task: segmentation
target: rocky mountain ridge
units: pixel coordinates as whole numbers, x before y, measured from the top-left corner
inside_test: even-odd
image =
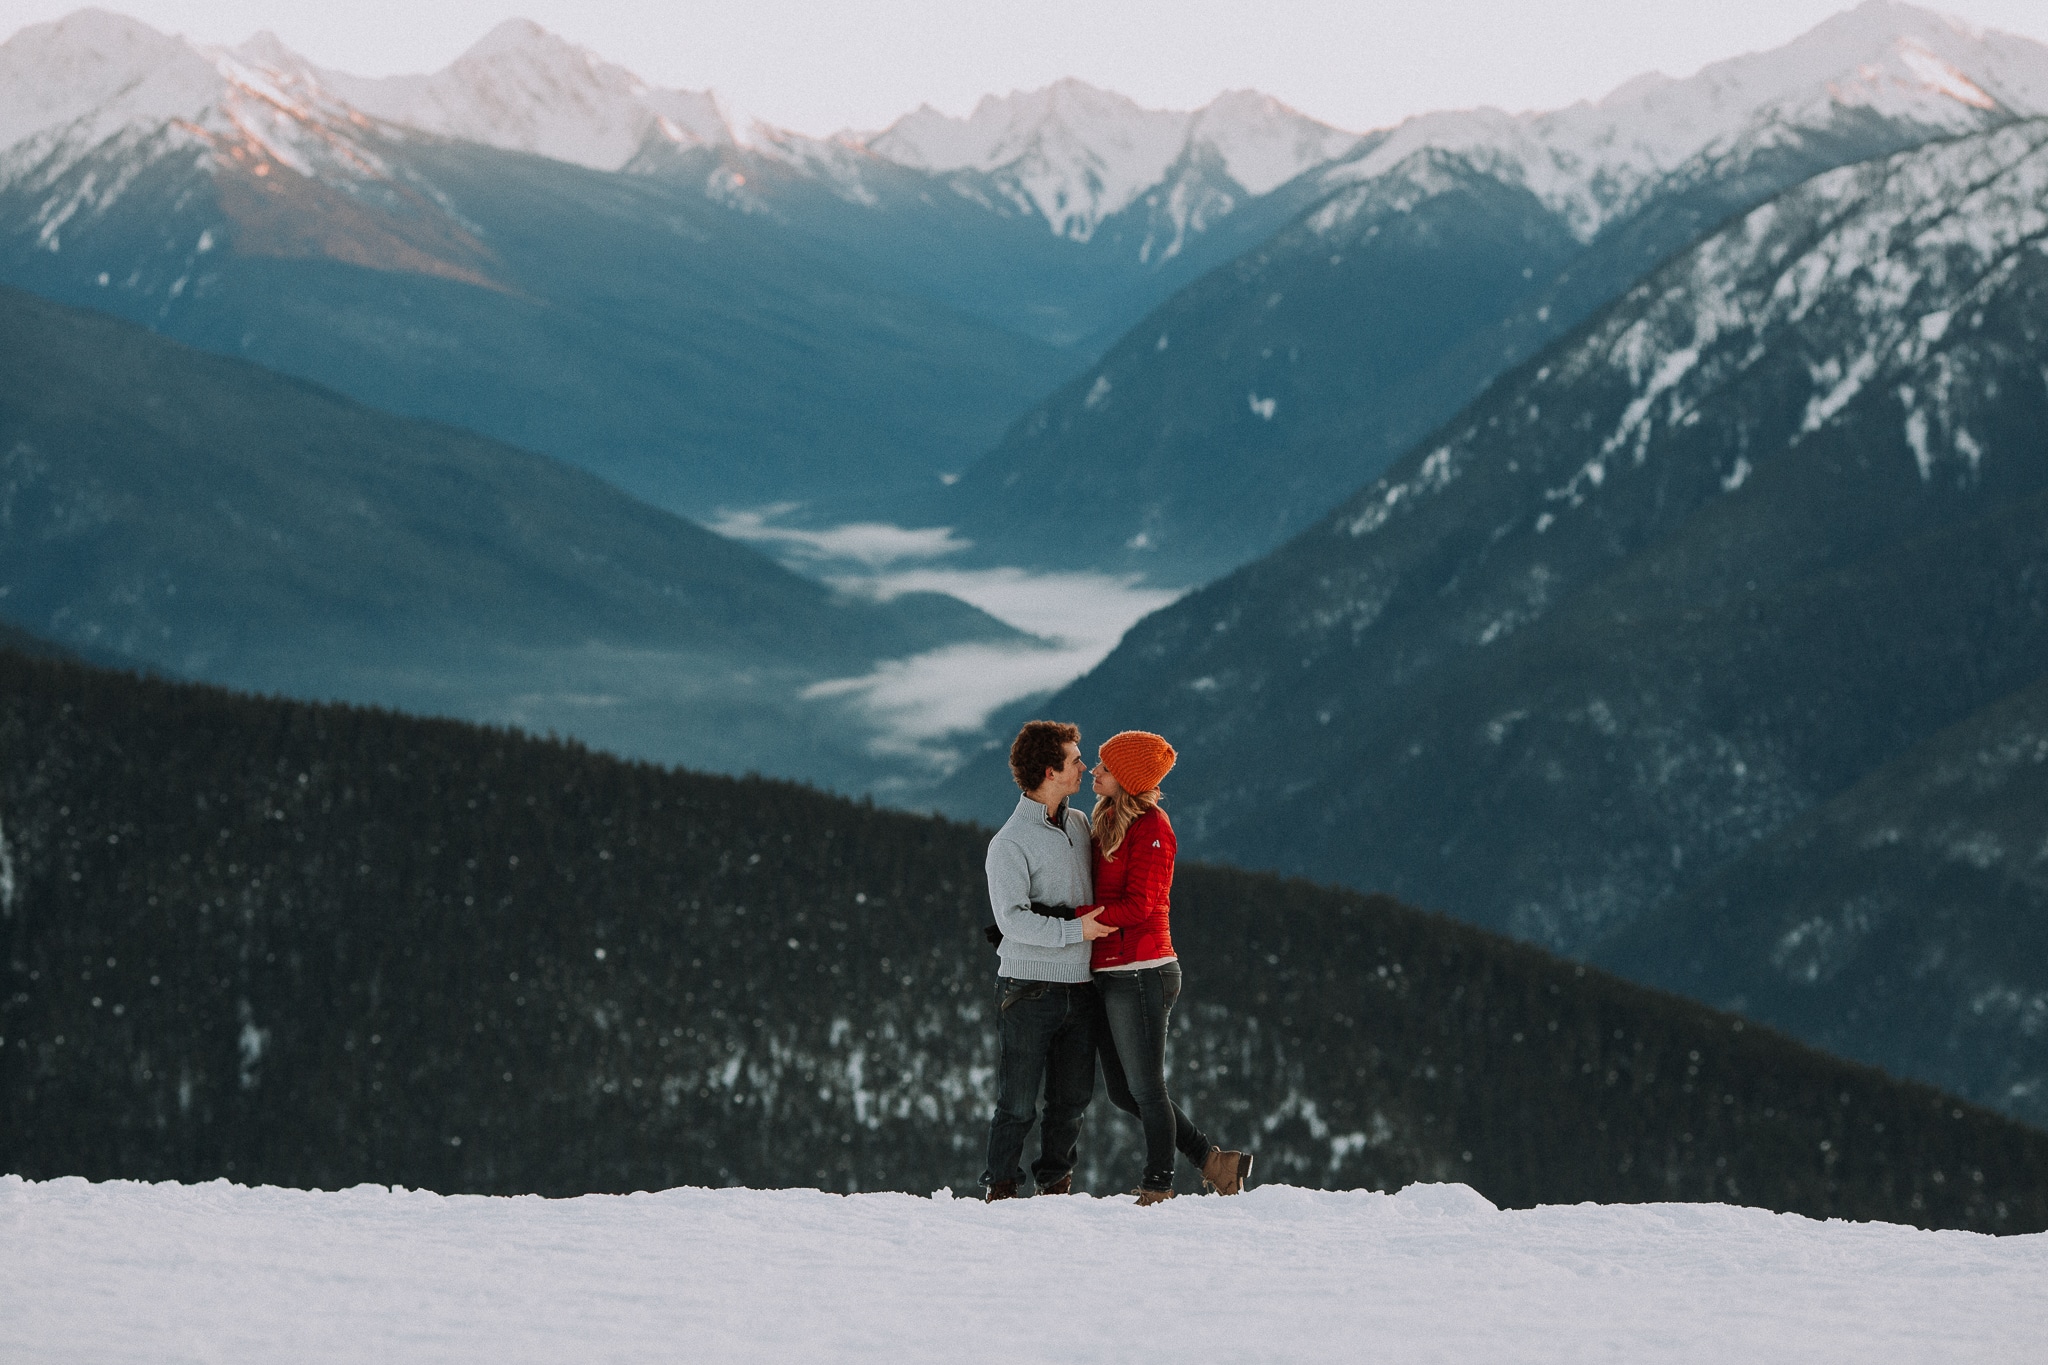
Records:
[[[1866,0],[1778,48],[1724,59],[1682,80],[1652,73],[1630,80],[1600,100],[1516,116],[1492,109],[1426,114],[1407,121],[1320,176],[1331,187],[1372,179],[1424,147],[1457,153],[1485,172],[1527,189],[1565,218],[1584,241],[1702,163],[1725,163],[1844,122],[1871,120],[1916,127],[1925,138],[1978,131],[2009,119],[2048,114],[2048,46],[2016,35],[1978,29],[1960,20],[1896,0]]]
[[[398,130],[548,157],[594,170],[617,171],[672,165],[675,151],[704,149],[719,154],[703,188],[714,196],[764,207],[746,172],[767,161],[810,173],[851,203],[871,206],[894,186],[876,162],[928,173],[970,203],[1038,216],[1055,235],[1086,241],[1097,226],[1151,191],[1177,202],[1181,234],[1228,213],[1235,204],[1171,180],[1176,167],[1214,161],[1240,198],[1260,196],[1350,150],[1357,136],[1314,121],[1255,91],[1232,92],[1196,111],[1145,110],[1121,96],[1068,79],[1041,91],[989,97],[965,120],[921,108],[877,134],[814,138],[736,116],[711,92],[660,88],[526,20],[506,20],[439,73],[368,78],[316,66],[266,31],[237,47],[200,49],[109,11],[90,9],[15,34],[0,61],[12,89],[0,104],[0,150],[52,135],[75,155],[112,136],[167,121],[219,128],[262,116],[259,104],[310,126],[285,131],[292,144],[345,140],[368,119]],[[1164,259],[1180,249],[1177,240],[1144,252]]]

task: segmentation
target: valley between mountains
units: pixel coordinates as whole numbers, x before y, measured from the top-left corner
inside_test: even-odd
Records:
[[[855,895],[952,924],[972,919],[971,831],[837,802],[833,792],[985,822],[1015,802],[1003,752],[1024,717],[1164,732],[1180,750],[1167,802],[1188,856],[1189,933],[1237,976],[1208,1021],[1253,1051],[1195,1058],[1191,1084],[1307,1184],[1461,1175],[1501,1198],[1714,1196],[1988,1227],[2023,1217],[1911,1172],[1960,1169],[1936,1109],[1972,1127],[1971,1169],[1997,1168],[2048,1124],[2048,785],[2048,45],[1872,0],[1786,44],[1549,112],[1450,111],[1353,132],[1243,90],[1191,111],[1153,110],[1074,80],[824,139],[736,119],[713,91],[664,90],[523,20],[503,24],[442,72],[374,80],[318,67],[268,35],[209,50],[93,9],[0,42],[0,621],[8,654],[7,732],[40,757],[9,770],[0,819],[16,977],[10,1102],[40,1125],[64,1103],[59,1034],[126,1054],[57,964],[136,957],[156,928],[133,900],[202,905],[218,932],[178,973],[236,988],[169,1031],[180,1061],[104,1096],[96,1170],[199,1176],[244,1161],[293,1181],[407,1176],[443,1188],[628,1188],[635,1179],[770,1179],[770,1131],[805,1134],[806,1180],[939,1180],[960,1154],[909,1142],[919,1075],[949,1123],[984,1102],[974,1050],[931,1041],[947,1018],[981,1019],[956,948],[861,965],[873,1010],[819,1035],[775,1035],[744,996],[817,987],[807,954],[845,947]],[[549,1109],[478,1099],[497,1135],[426,1146],[365,1066],[290,1022],[294,984],[246,965],[275,952],[372,1026],[386,980],[407,980],[406,1075],[453,1077],[469,1044],[440,971],[541,974],[533,1031],[490,1071],[545,1075]],[[370,805],[382,745],[410,754],[406,779],[490,808],[620,899],[574,953],[542,921],[592,913],[586,891],[477,870],[512,856],[408,804],[424,844]],[[243,840],[274,812],[309,842],[191,870],[170,852],[84,856],[174,794],[194,716],[226,747],[192,839]],[[893,851],[855,876],[818,844],[836,909],[742,886],[759,848],[716,812],[749,804],[870,831]],[[790,957],[606,977],[579,952],[676,943],[769,911]],[[1550,1074],[1589,1088],[1533,1157],[1492,1130]],[[1823,1152],[1859,1133],[1858,1167],[1723,1166],[1764,1130]],[[1725,1115],[1673,1077],[1733,1056],[1842,1101],[1716,1082]],[[362,1102],[339,1127],[276,1069],[287,1043]],[[1563,1131],[1619,1125],[1605,1087],[1630,1088],[1656,1119],[1568,1163]],[[1534,1072],[1502,1060],[1527,1010],[1568,990]],[[493,915],[531,939],[501,961],[459,947]],[[643,1067],[692,1036],[741,1069]],[[631,868],[579,861],[626,826],[648,846]],[[548,1156],[608,1114],[633,1142]],[[319,883],[357,865],[411,909]],[[1284,905],[1268,957],[1226,945]],[[1449,1057],[1397,1067],[1376,1027]],[[860,1143],[837,1151],[821,1136],[852,1113]],[[1415,1013],[1363,1022],[1383,990]],[[677,990],[718,1022],[661,1013]],[[553,834],[518,812],[562,800]],[[691,815],[634,824],[656,797]],[[176,1161],[138,1156],[175,1127]]]

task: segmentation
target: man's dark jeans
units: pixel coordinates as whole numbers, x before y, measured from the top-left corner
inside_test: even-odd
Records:
[[[1045,1100],[1041,1131],[1041,1154],[1031,1170],[1040,1189],[1073,1172],[1083,1114],[1094,1094],[1098,1006],[1090,983],[1056,983],[998,978],[999,1030],[998,1096],[990,1131],[984,1186],[1000,1181],[1021,1180],[1020,1164],[1024,1139],[1037,1113],[1041,1084]]]
[[[1093,977],[1105,1023],[1100,1049],[1107,1095],[1118,1108],[1139,1117],[1145,1133],[1146,1154],[1141,1186],[1149,1190],[1171,1189],[1176,1148],[1200,1169],[1213,1146],[1168,1096],[1164,1049],[1170,1012],[1181,991],[1182,974],[1177,961],[1156,967],[1124,972],[1100,972]]]

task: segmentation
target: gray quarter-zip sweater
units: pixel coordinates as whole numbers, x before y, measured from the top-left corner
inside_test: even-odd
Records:
[[[1075,983],[1089,981],[1091,951],[1078,921],[1054,919],[1028,910],[1032,900],[1050,906],[1079,907],[1092,902],[1091,832],[1088,818],[1068,805],[1062,807],[1060,824],[1051,823],[1043,806],[1024,795],[1016,809],[991,841],[987,855],[986,870],[993,915],[1003,937],[999,947],[1000,974],[1013,979]]]

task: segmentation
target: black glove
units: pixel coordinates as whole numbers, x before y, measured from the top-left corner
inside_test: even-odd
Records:
[[[1072,922],[1076,917],[1076,912],[1072,907],[1052,906],[1033,901],[1028,908],[1033,912],[1051,918]],[[996,924],[991,923],[983,927],[983,934],[991,946],[999,946],[1004,936]]]

